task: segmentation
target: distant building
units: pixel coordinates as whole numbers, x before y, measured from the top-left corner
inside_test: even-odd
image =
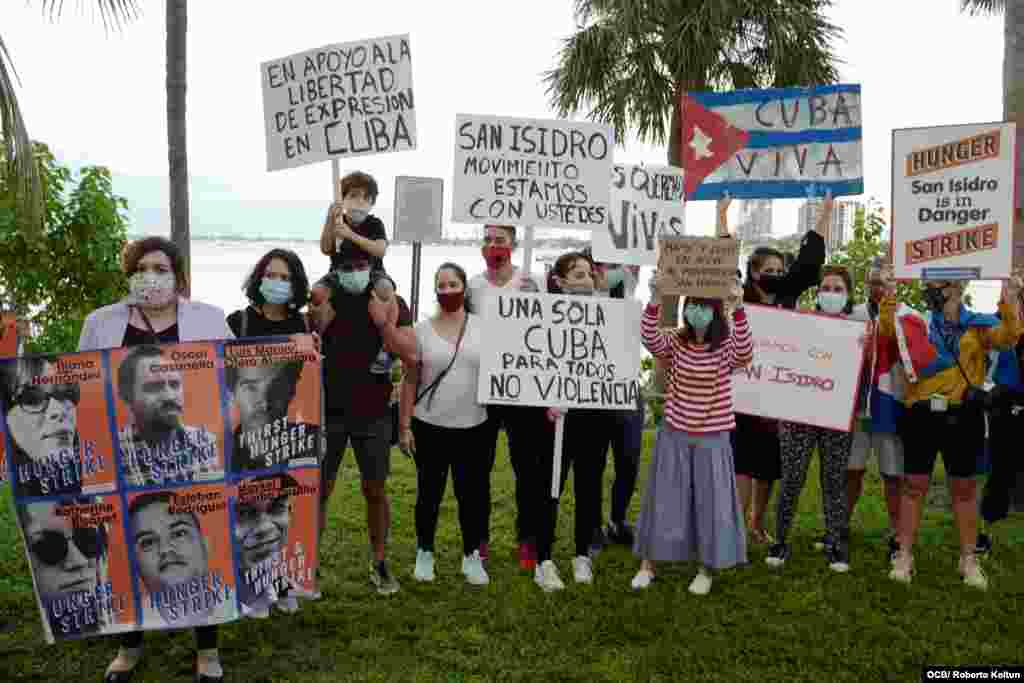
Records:
[[[739,204],[739,215],[736,233],[738,238],[745,241],[768,236],[772,233],[772,200],[758,199],[752,200],[742,200]]]
[[[853,228],[858,209],[864,208],[860,202],[850,201],[835,201],[833,209],[832,223],[826,237],[826,248],[828,252],[841,248],[853,238]],[[805,201],[799,210],[797,232],[802,235],[815,228],[822,201],[819,199]]]

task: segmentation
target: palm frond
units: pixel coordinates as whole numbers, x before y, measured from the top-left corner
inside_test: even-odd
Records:
[[[105,29],[109,32],[113,29],[120,30],[123,24],[129,23],[141,15],[141,11],[136,0],[95,0],[89,3],[100,15]],[[57,20],[64,14],[65,0],[42,0],[42,11],[52,22]],[[77,0],[76,4],[81,12],[84,8],[85,0]]]
[[[24,226],[32,233],[41,228],[44,197],[38,168],[34,161],[32,145],[15,93],[15,82],[19,80],[15,71],[6,46],[0,36],[0,146],[3,165],[2,172],[13,190],[19,215],[24,217]]]
[[[991,15],[1000,14],[1004,12],[1006,8],[1006,0],[961,0],[961,12],[966,12],[972,16],[981,15]]]

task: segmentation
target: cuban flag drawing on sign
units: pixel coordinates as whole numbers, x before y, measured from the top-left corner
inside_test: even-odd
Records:
[[[863,190],[861,107],[861,86],[848,84],[803,88],[740,90],[723,93],[703,92],[683,93],[680,104],[682,113],[681,159],[686,179],[687,199],[718,199],[725,193],[742,198],[795,198],[824,195],[829,191],[834,196],[862,194]]]

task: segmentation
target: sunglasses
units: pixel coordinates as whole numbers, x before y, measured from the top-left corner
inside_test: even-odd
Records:
[[[75,528],[72,532],[71,539],[59,532],[51,530],[47,530],[40,532],[37,539],[31,542],[30,547],[32,552],[40,561],[49,566],[56,566],[64,562],[70,550],[69,540],[73,540],[80,553],[89,559],[95,559],[100,555],[103,542],[103,532],[97,528]]]
[[[65,402],[69,401],[77,406],[80,400],[80,387],[76,384],[55,385],[49,390],[36,385],[29,384],[24,386],[13,396],[13,404],[21,407],[29,413],[42,413],[48,408],[50,399]]]

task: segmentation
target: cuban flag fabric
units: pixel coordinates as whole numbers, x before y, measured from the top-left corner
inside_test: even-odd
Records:
[[[684,170],[687,200],[718,199],[726,193],[737,198],[794,198],[824,196],[830,190],[832,197],[863,194],[861,106],[861,85],[843,84],[806,88],[739,90],[722,93],[706,92],[686,92],[681,97],[682,130],[680,159]]]
[[[947,369],[956,367],[959,354],[959,338],[945,330],[942,317],[920,312],[902,303],[896,312],[896,334],[901,360],[909,382],[916,383],[921,379],[933,376]],[[993,328],[999,324],[999,319],[992,315],[975,313],[961,306],[959,327],[965,332],[971,328]]]

